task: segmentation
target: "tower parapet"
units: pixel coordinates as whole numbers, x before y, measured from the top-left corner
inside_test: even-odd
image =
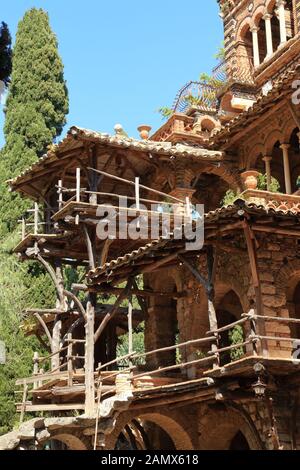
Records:
[[[293,62],[299,59],[299,42],[300,6],[297,0],[244,0],[239,1],[227,0],[219,1],[221,11],[220,15],[223,19],[224,25],[225,65],[228,82],[227,90],[223,94],[231,94],[231,105],[239,109],[246,109],[251,103],[251,99],[255,100],[255,95],[260,92],[267,93],[272,87],[273,81]]]

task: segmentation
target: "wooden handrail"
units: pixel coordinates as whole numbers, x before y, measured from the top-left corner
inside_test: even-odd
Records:
[[[135,187],[135,182],[118,177],[119,176],[112,175],[106,172],[94,169],[94,168],[89,167],[86,169],[93,171],[109,178],[117,180]],[[175,197],[168,194],[151,188],[143,185],[139,185],[140,188],[154,193],[173,200],[177,202],[182,203],[184,204],[185,202]]]
[[[147,357],[154,354],[164,352],[171,351],[177,349],[181,349],[181,348],[195,344],[208,343],[215,341],[215,337],[214,336],[212,337],[202,338],[200,339],[187,341],[187,342],[163,348],[158,349],[144,353],[137,354],[131,358],[134,359],[138,359],[143,357]]]
[[[239,320],[223,327],[217,329],[213,331],[208,331],[207,334],[219,333],[233,329],[234,327],[245,323],[251,319],[252,318],[254,318],[254,316],[249,316],[242,318]]]

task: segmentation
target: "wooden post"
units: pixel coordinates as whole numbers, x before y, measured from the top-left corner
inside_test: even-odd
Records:
[[[24,379],[23,384],[23,391],[22,402],[20,418],[20,425],[23,423],[26,410],[26,404],[28,389],[28,384],[26,383],[26,379]]]
[[[190,199],[189,197],[186,197],[186,216],[188,221],[191,222],[192,220],[191,204]]]
[[[57,282],[58,296],[56,307],[59,310],[65,310],[66,305],[64,299],[64,285],[62,269],[61,263],[57,261],[55,269],[55,273]],[[54,322],[53,330],[52,335],[52,350],[54,353],[59,351],[61,346],[61,336],[62,322],[59,315],[56,315]],[[51,362],[51,366],[52,370],[57,369],[60,365],[60,354],[57,354],[52,357]]]
[[[68,387],[72,387],[73,385],[73,360],[72,355],[73,357],[73,350],[72,335],[70,332],[67,336],[68,345],[67,356],[68,356],[67,360],[68,380]]]
[[[250,318],[250,335],[252,336],[256,336],[256,322],[255,318]],[[257,344],[255,341],[253,344],[252,342],[252,352],[254,356],[256,356],[258,355]],[[252,315],[256,314],[254,313],[256,312],[252,309],[249,313]]]
[[[36,376],[39,374],[39,356],[38,352],[35,352],[33,358],[33,375]],[[33,388],[36,389],[38,388],[38,381],[33,383]]]
[[[59,180],[58,183],[58,204],[59,210],[61,210],[63,206],[63,197],[62,184],[62,180]]]
[[[24,240],[26,236],[26,222],[24,217],[22,217],[22,240]]]
[[[135,191],[136,205],[136,209],[139,210],[140,210],[140,190],[139,181],[140,181],[139,177],[136,177],[135,180]]]
[[[76,202],[80,202],[80,195],[81,191],[80,182],[80,172],[81,174],[80,168],[76,168]],[[76,215],[75,222],[76,225],[79,225],[79,215]]]
[[[129,296],[128,303],[128,353],[131,354],[132,354],[133,350],[133,337],[132,318],[133,307],[132,302],[132,296]],[[129,359],[130,369],[131,369],[133,365],[132,363],[132,359],[131,358]]]
[[[85,348],[85,415],[89,417],[93,417],[95,410],[95,394],[94,371],[94,333],[95,311],[95,302],[96,300],[94,295],[90,295],[87,303],[85,333],[86,337]]]
[[[243,223],[244,232],[247,245],[247,249],[249,258],[253,285],[255,291],[256,309],[257,313],[259,316],[263,314],[262,297],[259,279],[257,260],[255,245],[255,237],[253,233],[246,220]],[[262,340],[259,349],[258,353],[262,352],[263,357],[268,357],[268,345],[266,340]],[[258,328],[259,335],[265,336],[265,325],[262,320],[258,320],[257,324]],[[262,351],[259,350],[262,349]]]
[[[100,409],[102,390],[102,378],[101,371],[100,369],[99,371],[98,383],[97,392],[97,411],[95,428],[94,445],[94,451],[96,450],[97,446],[98,429],[99,423],[100,413]],[[100,368],[101,367],[101,363],[99,363],[99,370]]]
[[[43,383],[43,381],[41,380],[39,381],[38,382],[38,388],[42,387]],[[42,376],[44,374],[44,370],[42,367],[39,371],[39,374]]]
[[[80,202],[80,193],[81,189],[80,182],[81,172],[80,168],[76,168],[76,202]]]
[[[37,235],[38,233],[39,216],[39,210],[38,203],[35,202],[34,211],[34,234]]]

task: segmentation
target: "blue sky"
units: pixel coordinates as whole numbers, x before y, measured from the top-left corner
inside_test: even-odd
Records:
[[[63,59],[70,98],[70,111],[66,128],[75,125],[105,132],[113,133],[113,128],[116,123],[121,123],[130,136],[138,137],[137,126],[141,124],[149,124],[156,130],[162,123],[161,116],[155,111],[161,106],[170,106],[178,90],[189,80],[197,80],[201,72],[209,72],[216,63],[214,56],[223,38],[223,31],[216,0],[190,0],[185,3],[181,0],[154,0],[143,2],[139,0],[13,0],[2,3],[0,20],[7,22],[14,38],[18,23],[26,10],[32,7],[41,7],[48,11],[52,28],[58,37],[60,53]],[[0,145],[4,144],[2,132],[4,117],[2,108],[0,114]]]

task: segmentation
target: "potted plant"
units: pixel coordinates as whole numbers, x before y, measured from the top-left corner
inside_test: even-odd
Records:
[[[258,185],[258,178],[260,174],[258,171],[254,170],[247,170],[242,173],[241,176],[244,182],[246,190],[256,190]]]

